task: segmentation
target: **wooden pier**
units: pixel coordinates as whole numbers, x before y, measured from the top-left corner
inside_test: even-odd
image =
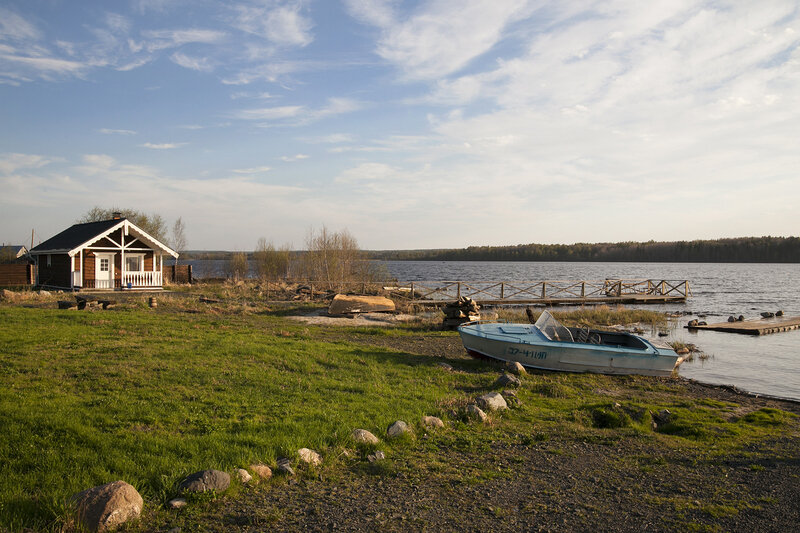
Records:
[[[789,317],[778,319],[764,319],[734,322],[727,322],[703,325],[689,326],[684,326],[688,329],[693,330],[704,330],[733,333],[752,335],[762,335],[793,330],[800,329],[800,317]]]
[[[440,305],[457,300],[461,297],[469,297],[483,305],[546,305],[643,304],[683,303],[691,294],[688,280],[640,280],[606,279],[602,280],[589,280],[497,281],[417,281],[391,287],[393,296],[400,296],[418,305]]]

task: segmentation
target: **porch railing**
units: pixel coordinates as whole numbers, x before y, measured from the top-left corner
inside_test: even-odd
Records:
[[[133,288],[138,287],[158,287],[162,286],[162,273],[158,271],[146,271],[144,272],[126,272],[123,277],[122,284],[122,288],[126,288],[129,286]]]

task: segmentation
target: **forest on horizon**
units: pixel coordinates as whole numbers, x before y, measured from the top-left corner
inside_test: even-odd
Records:
[[[643,242],[554,244],[524,244],[508,246],[474,246],[458,249],[368,251],[369,259],[394,260],[441,261],[563,261],[586,262],[672,262],[793,263],[800,262],[800,237],[777,237],[765,236],[703,240],[664,242],[649,241]]]

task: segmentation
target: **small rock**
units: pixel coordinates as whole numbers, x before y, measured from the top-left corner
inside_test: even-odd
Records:
[[[776,317],[782,317],[784,314],[785,313],[781,310],[778,310],[775,314]]]
[[[447,371],[453,371],[453,367],[449,364],[444,362],[440,362],[436,365]]]
[[[17,299],[17,293],[14,292],[7,289],[2,289],[0,292],[0,300],[5,300],[11,302],[15,302]]]
[[[740,315],[737,317],[737,321],[744,321],[745,319],[746,318],[742,315]]]
[[[762,312],[761,314],[762,318],[771,318],[775,317],[775,313],[771,312]]]
[[[689,327],[695,327],[699,325],[699,324],[698,320],[694,319],[690,321],[689,321],[687,325]]]
[[[659,337],[665,337],[669,335],[669,333],[667,332],[659,331],[658,334]]]
[[[254,464],[249,467],[259,478],[263,479],[267,479],[272,477],[272,471],[270,467],[266,465],[262,464]]]
[[[444,428],[444,423],[440,418],[433,416],[423,416],[421,420],[422,425],[428,428]]]
[[[295,472],[291,466],[291,460],[288,458],[279,458],[277,461],[277,466],[276,471],[281,474],[290,476],[294,476]]]
[[[88,489],[73,496],[72,502],[75,506],[77,519],[87,531],[100,532],[110,531],[129,520],[139,517],[143,506],[143,500],[136,489],[128,483],[121,480]]]
[[[493,388],[508,387],[512,387],[516,388],[521,386],[521,380],[513,374],[505,373],[497,379],[493,385]]]
[[[184,479],[179,486],[180,492],[197,492],[214,491],[223,492],[230,486],[230,475],[222,471],[209,469],[191,474]]]
[[[506,370],[507,370],[513,374],[518,375],[523,375],[527,373],[524,367],[521,363],[509,361],[505,366]]]
[[[170,500],[167,504],[168,507],[172,509],[179,509],[185,507],[187,504],[187,500],[184,498],[177,498]]]
[[[486,421],[487,417],[486,413],[475,404],[471,404],[466,407],[466,414],[468,418],[482,422]]]
[[[351,435],[352,437],[357,443],[374,445],[379,443],[379,439],[373,434],[367,430],[363,429],[354,429]]]
[[[387,429],[387,437],[391,439],[399,437],[403,435],[411,433],[411,428],[403,421],[399,420],[391,424]]]
[[[58,307],[58,309],[67,310],[74,310],[78,309],[78,307],[77,303],[70,301],[59,300],[57,303]]]
[[[736,320],[734,316],[729,316],[728,318],[728,322],[735,322]]]
[[[250,473],[247,470],[240,468],[236,470],[236,475],[239,480],[241,483],[245,484],[251,481],[252,477]]]
[[[309,465],[314,466],[319,466],[322,462],[322,456],[317,452],[307,448],[302,448],[298,450],[298,454],[301,461]]]
[[[385,455],[383,451],[377,451],[374,453],[367,456],[368,461],[372,463],[379,461],[381,461],[385,459]]]
[[[502,395],[496,392],[490,392],[477,398],[477,402],[478,406],[485,410],[492,411],[503,410],[508,408],[507,402],[505,400]]]

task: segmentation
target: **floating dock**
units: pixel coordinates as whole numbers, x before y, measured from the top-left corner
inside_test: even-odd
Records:
[[[705,330],[752,335],[762,335],[800,329],[800,317],[789,317],[777,319],[764,319],[734,322],[727,322],[703,325],[691,326],[686,326],[687,329],[694,330]]]

